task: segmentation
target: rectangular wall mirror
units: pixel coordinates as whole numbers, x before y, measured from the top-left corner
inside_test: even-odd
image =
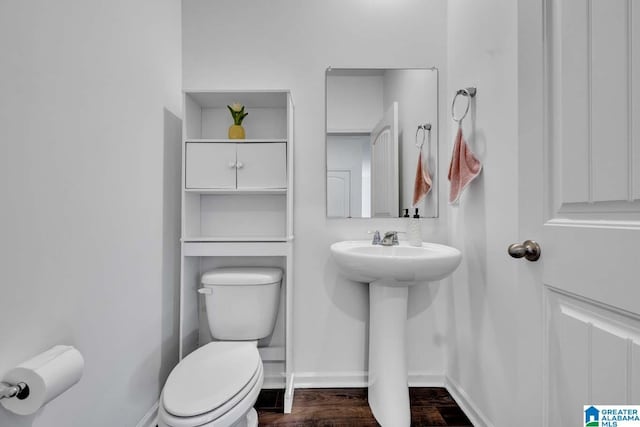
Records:
[[[412,216],[417,207],[421,217],[438,217],[438,77],[436,69],[367,69],[327,68],[326,75],[326,184],[327,217],[334,218],[400,217],[407,208]],[[417,204],[413,203],[416,173],[421,152],[423,169],[431,178],[431,190]]]

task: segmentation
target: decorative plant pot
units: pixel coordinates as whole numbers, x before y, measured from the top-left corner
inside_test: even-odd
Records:
[[[244,128],[240,125],[233,125],[229,127],[228,134],[228,138],[231,139],[245,139],[245,132]]]

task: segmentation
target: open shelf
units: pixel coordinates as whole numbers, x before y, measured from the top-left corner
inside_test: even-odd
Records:
[[[222,108],[226,109],[226,106],[237,102],[248,107],[257,108],[286,108],[287,104],[287,91],[279,90],[254,90],[250,91],[218,90],[189,90],[184,93],[202,108]]]
[[[288,232],[287,207],[288,192],[281,190],[269,191],[210,190],[212,192],[184,191],[184,207],[182,237],[184,241],[190,241],[194,239],[202,239],[210,241],[232,241],[238,239],[242,241],[267,241],[281,239],[288,234],[293,234]]]
[[[228,129],[233,123],[230,113],[227,106],[237,102],[245,106],[245,111],[249,114],[242,123],[248,140],[231,140],[232,142],[245,141],[263,142],[269,140],[286,140],[288,131],[288,94],[284,92],[272,92],[268,91],[260,92],[220,92],[198,91],[185,93],[185,139],[189,141],[206,140],[217,142],[223,142],[228,141]]]

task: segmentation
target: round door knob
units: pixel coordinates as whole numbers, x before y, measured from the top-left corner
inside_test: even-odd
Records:
[[[536,242],[531,240],[527,240],[522,243],[514,243],[508,247],[508,252],[511,257],[516,258],[524,258],[532,262],[536,261],[540,258],[541,252],[540,245]]]

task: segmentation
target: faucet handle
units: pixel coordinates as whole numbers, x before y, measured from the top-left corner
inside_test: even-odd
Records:
[[[372,245],[379,245],[381,242],[380,232],[377,230],[373,231],[368,231],[368,234],[372,234],[373,232],[373,236]]]

